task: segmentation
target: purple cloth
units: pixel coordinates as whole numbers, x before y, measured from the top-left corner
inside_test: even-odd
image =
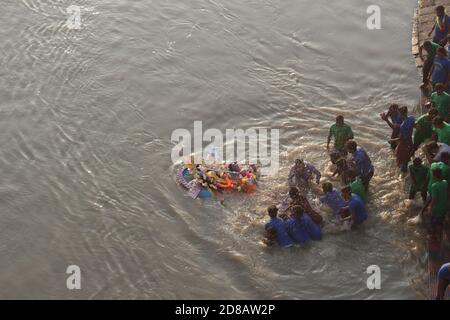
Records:
[[[288,178],[288,182],[290,186],[291,184],[292,186],[294,177],[296,178],[297,184],[301,183],[306,184],[312,177],[314,174],[316,177],[316,183],[320,183],[319,182],[321,178],[321,173],[312,165],[308,163],[305,163],[305,168],[302,174],[298,173],[295,166],[291,168]]]

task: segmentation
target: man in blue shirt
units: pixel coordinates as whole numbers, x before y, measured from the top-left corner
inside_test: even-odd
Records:
[[[354,230],[366,220],[368,216],[363,200],[357,195],[351,193],[351,187],[347,186],[341,190],[344,200],[348,201],[348,207],[342,209],[343,212],[348,211],[350,215],[347,217],[340,220],[342,221],[352,221],[351,229]]]
[[[389,125],[392,130],[391,139],[395,139],[399,137],[400,131],[400,126],[403,121],[400,114],[398,104],[391,104],[388,110],[380,114],[382,120],[383,120]],[[391,148],[393,149],[397,148],[395,143],[391,143]]]
[[[445,39],[449,32],[450,28],[450,17],[446,15],[445,8],[444,6],[440,5],[435,8],[436,14],[435,21],[432,30],[428,33],[429,38],[433,32],[433,30],[435,34],[433,38],[433,42],[440,44]]]
[[[340,215],[340,209],[347,206],[347,202],[343,199],[340,193],[340,192],[335,189],[334,189],[332,184],[328,182],[327,182],[322,185],[323,193],[324,191],[324,196],[320,198],[321,203],[328,205],[333,211],[336,216]]]
[[[353,155],[353,159],[358,167],[359,175],[367,191],[370,181],[374,174],[374,168],[370,159],[366,152],[362,147],[358,147],[356,141],[350,140],[346,144],[347,151]]]
[[[408,164],[415,151],[412,136],[415,124],[415,118],[412,116],[408,116],[408,109],[405,105],[399,109],[403,121],[400,127],[400,132],[399,137],[395,139],[392,139],[388,142],[398,144],[395,150],[395,154],[398,166],[400,167],[402,172],[407,173]]]
[[[448,83],[450,71],[450,62],[447,56],[447,51],[444,47],[439,47],[437,51],[437,55],[434,59],[433,66],[432,79],[433,89],[437,83],[442,83],[447,90],[448,86]]]
[[[304,214],[304,209],[300,206],[294,206],[292,209],[292,215],[287,221],[287,226],[288,232],[291,237],[295,242],[299,244],[303,244],[310,240],[321,240],[321,229],[319,225],[315,224],[307,214]]]
[[[294,244],[292,240],[287,231],[287,227],[285,221],[277,217],[278,212],[278,208],[273,205],[268,208],[268,213],[271,220],[265,225],[265,229],[268,234],[267,238],[270,239],[274,238],[280,246],[285,247],[290,247]]]

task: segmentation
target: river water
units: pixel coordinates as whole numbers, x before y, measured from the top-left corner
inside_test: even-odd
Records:
[[[0,139],[1,143],[0,222],[0,298],[49,299],[219,299],[422,299],[426,290],[424,241],[420,230],[405,223],[417,210],[416,204],[405,202],[407,186],[399,175],[386,141],[390,131],[377,115],[393,101],[414,107],[418,100],[418,75],[410,52],[413,14],[417,1],[307,0],[185,0],[3,0],[0,24]],[[359,232],[326,231],[323,241],[290,250],[261,246],[266,207],[284,190],[290,162],[300,156],[324,171],[329,170],[325,147],[328,128],[338,113],[344,114],[359,143],[365,147],[376,165],[368,207],[371,218]],[[204,128],[237,128],[264,127],[281,129],[281,168],[279,176],[262,179],[257,194],[228,196],[223,207],[216,201],[192,201],[177,184],[171,159],[171,133],[178,128],[192,129],[195,120],[202,120]],[[373,3],[382,7],[382,29],[371,31],[366,28],[366,8]],[[81,270],[81,290],[69,291],[66,286],[66,267],[77,264]],[[382,290],[368,291],[366,267],[376,264],[381,268]],[[67,6],[81,6],[81,30],[67,29]]]

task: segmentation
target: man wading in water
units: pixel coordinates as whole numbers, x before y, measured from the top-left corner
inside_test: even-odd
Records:
[[[332,137],[334,136],[334,148],[341,154],[345,155],[346,153],[345,146],[346,142],[354,138],[354,136],[351,127],[344,123],[344,117],[340,114],[336,119],[336,123],[331,126],[330,129],[327,141],[327,149],[329,149],[330,142]]]
[[[401,169],[402,173],[406,173],[408,168],[408,164],[411,158],[414,154],[415,150],[412,137],[413,131],[415,124],[415,118],[412,116],[408,116],[408,111],[407,107],[400,107],[399,111],[403,121],[400,127],[400,133],[399,138],[390,140],[389,143],[397,143],[397,146],[395,150],[395,155],[397,160],[397,164]]]

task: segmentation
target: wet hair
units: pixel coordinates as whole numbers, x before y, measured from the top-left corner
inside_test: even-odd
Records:
[[[304,212],[304,209],[300,206],[293,206],[291,210],[294,215],[298,216],[302,216]]]
[[[344,186],[341,190],[341,193],[351,193],[351,186],[347,185],[348,186]]]
[[[409,114],[408,113],[408,108],[406,106],[402,106],[399,110],[400,114],[405,115]]]
[[[350,140],[346,142],[346,149],[350,151],[356,151],[357,147],[357,143],[353,140]]]
[[[443,175],[442,177],[442,173],[441,169],[437,168],[436,168],[432,170],[432,173],[434,178],[439,180],[442,179]]]
[[[418,157],[415,157],[413,161],[414,165],[418,165],[422,164],[422,159]]]
[[[343,122],[344,120],[344,116],[342,115],[338,115],[336,118],[336,122],[341,121]]]
[[[436,125],[440,125],[444,123],[442,122],[444,122],[442,117],[438,116],[436,116],[433,120],[433,124]]]
[[[292,196],[290,197],[297,195],[298,195],[299,191],[297,187],[291,187],[289,190],[289,196]]]
[[[322,187],[324,192],[326,193],[334,191],[333,190],[333,186],[330,182],[326,182],[324,183],[323,183]]]
[[[278,212],[278,208],[274,205],[270,205],[272,206],[268,207],[268,213],[271,218],[275,218],[276,217]]]

